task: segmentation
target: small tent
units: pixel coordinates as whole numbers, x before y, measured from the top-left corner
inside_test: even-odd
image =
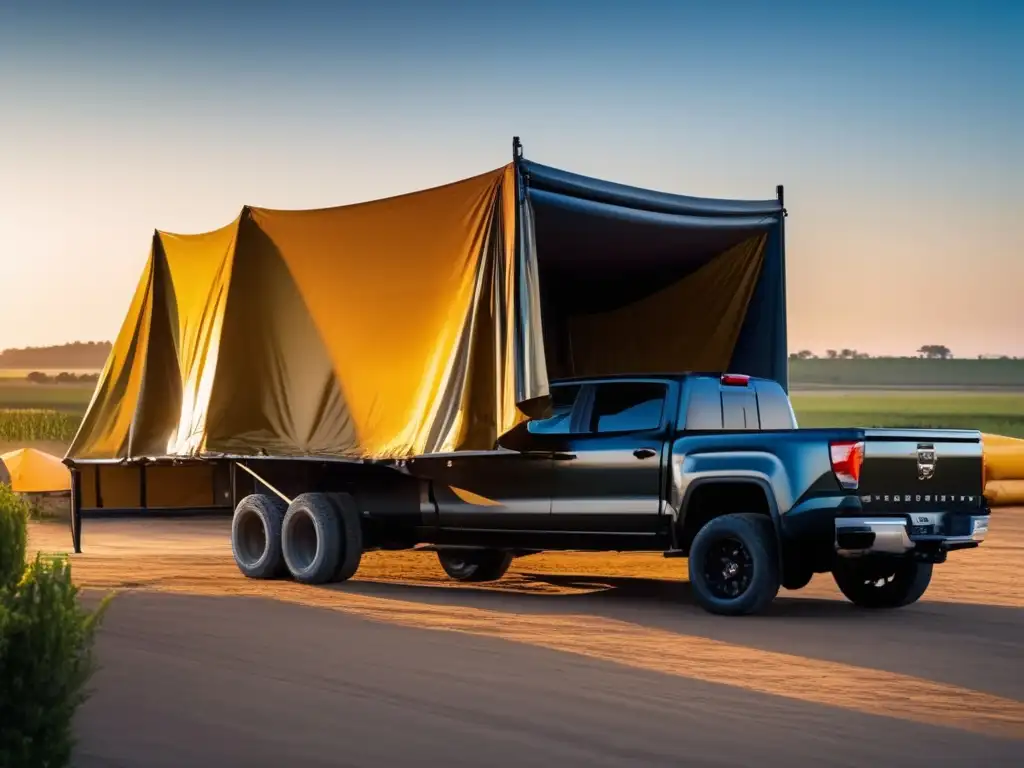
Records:
[[[33,448],[22,448],[3,454],[0,458],[0,467],[6,468],[7,482],[16,493],[51,493],[68,492],[71,488],[71,472],[65,467],[60,458]],[[0,477],[4,474],[0,469]]]
[[[787,382],[782,195],[762,201],[713,200],[660,193],[592,179],[525,160],[516,140],[512,163],[478,176],[406,195],[336,208],[290,211],[245,206],[235,220],[219,230],[193,236],[156,231],[145,268],[86,415],[67,457],[73,461],[248,456],[313,456],[395,458],[440,451],[492,448],[496,437],[524,418],[546,411],[550,378],[628,372],[731,370]]]

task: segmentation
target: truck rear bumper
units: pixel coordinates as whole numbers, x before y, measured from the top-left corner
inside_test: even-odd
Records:
[[[904,517],[836,517],[835,522],[835,548],[838,556],[853,557],[875,554],[903,555],[917,551],[930,556],[958,549],[976,547],[986,538],[990,518],[988,514],[961,517],[955,534],[920,532],[916,529],[927,531],[936,529],[939,525],[914,526]]]

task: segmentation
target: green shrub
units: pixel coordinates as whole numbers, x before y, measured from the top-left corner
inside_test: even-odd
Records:
[[[25,565],[27,504],[5,487],[0,487],[0,614],[0,765],[5,768],[54,767],[69,766],[73,744],[72,723],[75,710],[86,699],[86,685],[93,670],[92,650],[94,633],[107,601],[94,612],[85,611],[78,603],[78,590],[72,582],[70,565],[65,559],[36,557]]]
[[[0,594],[15,588],[22,576],[24,570],[27,538],[27,522],[29,515],[29,505],[5,484],[0,481]]]

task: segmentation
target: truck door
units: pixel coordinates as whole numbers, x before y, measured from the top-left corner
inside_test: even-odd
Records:
[[[581,415],[575,423],[566,457],[553,463],[552,526],[560,530],[589,531],[597,533],[652,533],[657,530],[660,520],[664,465],[666,460],[670,385],[663,381],[630,380],[601,382],[588,385]]]
[[[543,530],[547,528],[551,507],[553,457],[564,455],[574,406],[583,386],[577,384],[551,386],[553,415],[546,419],[528,421],[499,439],[498,449],[491,451],[471,451],[429,455],[415,459],[412,470],[415,475],[430,478],[438,512],[438,523],[443,528],[486,530]]]

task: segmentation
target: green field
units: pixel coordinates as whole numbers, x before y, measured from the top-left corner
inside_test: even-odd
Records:
[[[22,409],[14,410],[0,409],[0,443],[23,443],[45,441],[65,443],[72,441],[81,419],[81,414],[47,410],[38,410]]]
[[[807,360],[790,360],[790,382],[794,389],[824,386],[856,388],[863,387],[881,389],[900,387],[925,388],[950,388],[962,390],[991,389],[1017,389],[1024,392],[1024,359],[990,360],[955,359],[947,360],[908,358],[876,358],[872,359],[842,360],[815,359]]]
[[[33,384],[22,379],[0,378],[0,408],[11,409],[33,409],[54,410],[82,414],[88,405],[94,389],[95,384]]]
[[[1002,392],[875,390],[821,390],[794,392],[791,397],[800,427],[855,427],[958,428],[979,430],[988,433],[1024,438],[1024,393]]]
[[[1024,360],[964,360],[872,359],[791,361],[794,409],[801,427],[882,427],[965,428],[1024,438]],[[92,384],[34,384],[26,381],[0,374],[0,440],[71,440],[92,395]],[[36,412],[31,414],[17,413],[25,408]]]

